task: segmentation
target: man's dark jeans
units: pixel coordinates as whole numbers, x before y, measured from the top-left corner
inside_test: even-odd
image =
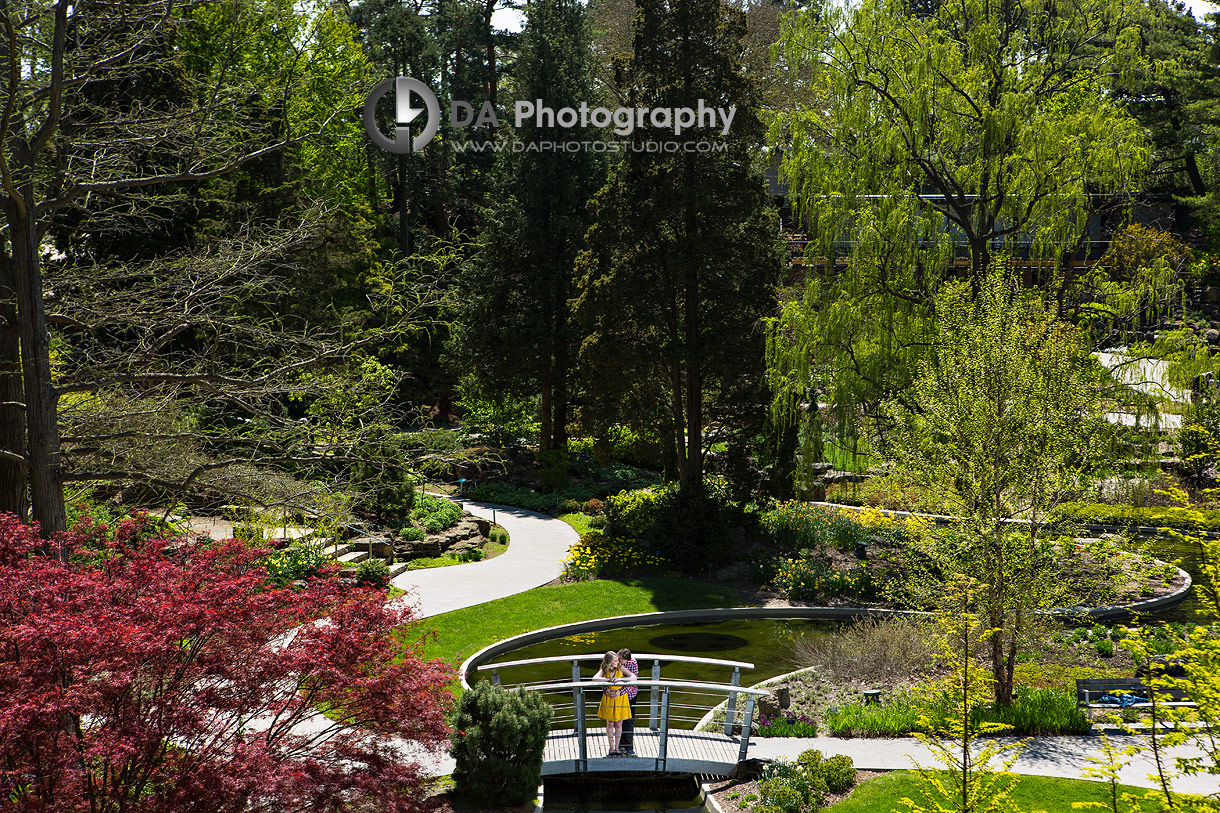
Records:
[[[623,725],[622,736],[620,742],[620,749],[629,752],[634,752],[634,728],[635,706],[635,698],[629,698],[629,705],[631,716],[623,721]]]

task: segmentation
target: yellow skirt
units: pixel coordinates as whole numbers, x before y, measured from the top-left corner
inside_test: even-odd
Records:
[[[609,721],[621,721],[631,718],[631,712],[626,690],[621,688],[605,690],[597,711],[597,717]],[[610,692],[616,693],[612,696]]]

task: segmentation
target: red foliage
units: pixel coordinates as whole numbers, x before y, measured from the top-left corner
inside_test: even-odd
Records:
[[[207,545],[185,541],[142,540],[130,534],[117,534],[107,557],[88,556],[69,565],[38,551],[47,542],[8,514],[0,519],[0,808],[67,811],[413,811],[421,808],[423,775],[416,759],[444,744],[449,668],[393,646],[392,629],[410,620],[408,611],[387,609],[372,591],[343,591],[334,580],[314,580],[302,590],[267,588],[256,552],[236,542]],[[342,709],[330,720],[314,710],[319,706]],[[57,540],[73,550],[73,538]]]

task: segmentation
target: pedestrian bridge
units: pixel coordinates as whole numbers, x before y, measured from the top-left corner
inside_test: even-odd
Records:
[[[595,715],[603,686],[581,676],[582,664],[591,664],[594,673],[604,652],[513,661],[482,665],[478,671],[491,671],[493,683],[543,694],[555,710],[544,753],[543,776],[607,772],[683,773],[731,776],[748,754],[750,732],[757,698],[770,695],[767,690],[740,687],[741,669],[754,669],[751,663],[694,657],[639,653],[634,656],[641,666],[635,710],[634,757],[609,757],[604,723]],[[662,678],[662,663],[686,663],[733,670],[725,683]],[[500,673],[518,667],[552,666],[559,672],[562,664],[570,665],[570,678],[523,682],[503,682]],[[692,730],[707,709],[727,699],[724,726],[713,732]],[[645,674],[644,665],[651,660],[651,676]]]

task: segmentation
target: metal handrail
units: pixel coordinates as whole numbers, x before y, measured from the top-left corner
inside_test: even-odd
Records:
[[[754,663],[686,656],[645,653],[634,653],[634,659],[638,661],[646,660],[668,662],[695,663],[710,665],[720,665],[728,667],[750,669],[755,669]],[[514,666],[553,663],[560,663],[578,661],[599,661],[604,657],[604,653],[559,656],[484,664],[476,668],[478,672]]]
[[[524,691],[544,693],[570,690],[575,704],[572,719],[578,747],[577,770],[582,773],[588,770],[588,733],[586,696],[590,689],[599,690],[609,686],[647,688],[652,688],[652,711],[649,728],[659,733],[656,771],[666,771],[670,720],[697,720],[692,716],[671,713],[676,709],[702,709],[698,707],[671,703],[671,692],[676,689],[680,693],[693,691],[703,694],[727,694],[732,705],[738,695],[745,695],[746,707],[738,739],[738,762],[744,760],[747,754],[755,704],[758,697],[771,695],[767,689],[741,687],[737,681],[741,670],[735,669],[733,682],[726,684],[695,681],[653,680],[632,680],[612,683],[605,680],[579,679],[579,667],[573,662],[573,670],[576,680],[520,687]],[[732,736],[735,709],[729,708],[726,717],[725,736]]]
[[[716,689],[714,693],[739,694],[754,696],[770,696],[771,692],[765,689],[748,688],[730,684],[690,681],[644,680],[616,683],[603,683],[587,680],[548,684],[544,686],[521,686],[523,690],[532,691],[589,688],[611,686],[623,688],[634,687],[682,688],[697,689]]]

